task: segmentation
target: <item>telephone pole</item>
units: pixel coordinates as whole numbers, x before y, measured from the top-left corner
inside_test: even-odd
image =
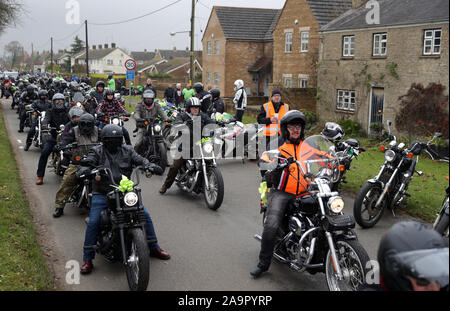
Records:
[[[191,30],[190,35],[191,39],[190,56],[190,84],[191,86],[194,80],[194,41],[195,21],[195,0],[192,0],[192,4],[191,23]]]
[[[89,53],[88,34],[88,27],[87,20],[85,20],[85,33],[86,39],[85,37],[86,51],[86,56],[85,60],[86,64],[86,73],[88,78],[89,76]]]
[[[51,72],[53,75],[53,37],[51,37]]]

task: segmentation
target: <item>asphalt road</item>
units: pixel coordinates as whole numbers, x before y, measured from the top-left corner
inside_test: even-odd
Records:
[[[268,273],[256,280],[249,275],[249,271],[258,263],[259,243],[252,235],[262,233],[262,219],[259,213],[259,173],[255,162],[235,160],[224,160],[218,164],[223,175],[225,184],[225,194],[222,206],[216,211],[208,210],[202,196],[189,195],[180,191],[175,185],[163,196],[158,193],[164,179],[160,176],[155,176],[148,180],[142,180],[143,198],[146,207],[152,216],[160,246],[171,254],[172,258],[168,261],[162,261],[151,257],[149,290],[176,290],[185,291],[202,290],[247,291],[270,290],[280,291],[327,290],[326,282],[324,274],[310,275],[306,273],[296,273],[286,266],[274,261]],[[56,276],[57,288],[63,290],[128,290],[125,272],[120,263],[110,264],[98,253],[94,263],[95,269],[91,275],[81,276],[80,284],[66,284],[66,274],[72,267],[65,264],[72,259],[82,264],[82,249],[86,226],[84,219],[87,215],[80,214],[80,210],[67,205],[64,216],[58,219],[53,219],[54,199],[61,179],[48,168],[44,180],[44,185],[39,186],[35,185],[36,173],[40,150],[33,145],[27,153],[23,151],[26,139],[26,133],[17,133],[19,122],[16,112],[10,109],[10,101],[2,100],[2,106],[10,139],[20,168],[23,182],[33,210],[45,253]],[[375,259],[380,239],[383,233],[395,223],[406,217],[397,215],[395,219],[390,212],[385,212],[383,218],[376,227],[369,230],[363,230],[357,226],[356,231],[360,241],[371,259]],[[345,195],[346,213],[352,214],[353,199]],[[131,131],[134,127],[134,120],[126,126]]]

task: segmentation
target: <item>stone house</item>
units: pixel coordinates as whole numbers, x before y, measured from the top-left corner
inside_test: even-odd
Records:
[[[320,29],[320,42],[318,84],[318,108],[320,119],[324,121],[352,118],[361,124],[365,132],[370,133],[370,124],[375,123],[383,123],[387,120],[393,121],[395,131],[395,117],[399,107],[399,97],[406,94],[412,83],[420,83],[426,86],[432,82],[440,83],[445,86],[448,95],[449,79],[449,34],[449,0],[379,0],[379,24],[368,23],[373,12],[367,1],[353,1],[353,8]]]
[[[352,0],[336,0],[332,1],[324,0],[286,0],[279,19],[273,33],[273,88],[312,88],[316,87],[317,73],[316,64],[318,60],[319,50],[319,29],[352,7]]]
[[[203,49],[203,72],[202,79],[206,89],[209,86],[219,88],[224,97],[234,97],[234,82],[238,79],[243,79],[248,95],[267,95],[269,91],[269,84],[272,80],[273,40],[272,33],[280,14],[282,10],[235,7],[214,6],[211,13],[202,39]]]

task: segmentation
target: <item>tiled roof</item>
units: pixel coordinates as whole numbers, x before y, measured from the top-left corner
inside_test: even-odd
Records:
[[[324,26],[325,25],[345,12],[352,9],[352,0],[306,0],[311,10],[317,21],[320,26]]]
[[[378,27],[405,25],[439,22],[444,22],[449,20],[449,0],[378,0],[380,7],[380,24],[368,24],[366,21],[366,16],[369,10],[363,6],[357,9],[350,10],[321,28],[321,31],[326,31],[360,29]]]
[[[230,40],[261,41],[269,41],[273,40],[272,34],[282,10],[270,9],[244,8],[245,7],[225,7],[217,6],[214,7],[226,38]]]
[[[131,52],[131,56],[135,61],[139,61],[148,62],[154,59],[154,58],[156,54],[155,52],[146,52],[134,51],[136,52]]]
[[[190,50],[158,50],[158,51],[162,58],[169,60],[176,58],[183,58],[190,57]],[[202,51],[194,51],[194,57],[201,57]]]

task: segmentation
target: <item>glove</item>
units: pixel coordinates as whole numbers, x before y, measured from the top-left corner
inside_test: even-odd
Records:
[[[83,177],[81,176],[86,176],[90,174],[91,172],[90,168],[86,167],[80,167],[77,172],[76,175],[76,177],[79,179]]]
[[[163,171],[161,167],[155,164],[151,163],[149,165],[145,167],[146,172],[147,170],[151,172],[152,174],[161,176],[163,173]]]

